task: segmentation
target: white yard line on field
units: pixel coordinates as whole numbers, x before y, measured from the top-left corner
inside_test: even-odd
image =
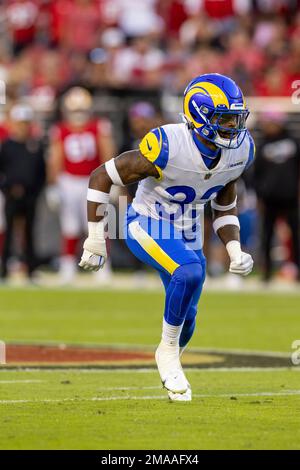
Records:
[[[24,384],[41,383],[45,381],[43,380],[0,380],[0,385],[3,384],[17,384],[19,383]]]
[[[97,388],[97,391],[118,391],[123,390],[127,391],[134,390],[157,390],[163,388],[160,386],[156,386],[138,387],[123,387],[119,386],[121,387],[105,387]]]
[[[45,399],[37,400],[38,399],[30,400],[23,399],[21,400],[0,400],[0,404],[27,404],[50,403],[94,402],[106,401],[127,400],[162,400],[166,399],[166,395],[157,395],[155,396],[118,396],[102,397],[80,398],[49,399]],[[194,394],[193,397],[196,398],[221,398],[254,397],[261,397],[284,396],[295,396],[300,395],[300,390],[285,390],[287,391],[273,392],[240,393],[214,394]]]

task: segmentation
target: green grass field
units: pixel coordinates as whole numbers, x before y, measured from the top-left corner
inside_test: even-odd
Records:
[[[158,374],[155,370],[91,370],[83,369],[69,370],[10,370],[0,367],[0,403],[1,449],[300,449],[300,365],[294,368],[189,370],[187,375],[192,385],[194,397],[192,403],[169,403],[160,385]],[[6,342],[91,344],[108,345],[137,345],[154,346],[159,342],[164,295],[156,292],[94,291],[22,289],[2,289],[0,293],[0,339]],[[241,294],[208,292],[204,294],[199,308],[198,327],[190,346],[203,348],[291,353],[291,343],[300,337],[300,296],[277,294]]]

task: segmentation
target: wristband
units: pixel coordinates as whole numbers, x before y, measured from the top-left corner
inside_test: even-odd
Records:
[[[88,222],[88,236],[89,238],[103,241],[105,239],[104,228],[105,224],[104,219],[98,222]]]
[[[120,186],[124,186],[118,171],[115,164],[115,160],[113,158],[105,163],[105,168],[107,173],[111,180],[113,184]]]
[[[227,211],[232,209],[236,207],[237,202],[237,198],[236,196],[234,200],[231,204],[227,205],[220,205],[215,202],[215,200],[212,200],[211,203],[211,208],[215,209],[213,210],[223,211]]]
[[[226,225],[234,225],[240,228],[238,217],[234,215],[225,215],[227,216],[223,216],[216,218],[213,222],[213,228],[215,232],[216,233],[221,228]]]
[[[240,242],[237,240],[230,240],[226,245],[226,249],[228,253],[229,257],[231,261],[240,261],[242,255],[241,246]]]
[[[109,201],[109,193],[105,193],[101,191],[89,188],[88,187],[87,194],[87,200],[91,202],[102,203],[107,204]]]

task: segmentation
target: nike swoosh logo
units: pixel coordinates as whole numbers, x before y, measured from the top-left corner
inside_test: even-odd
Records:
[[[152,146],[150,146],[148,140],[145,142],[147,142],[147,146],[150,152],[152,150]]]

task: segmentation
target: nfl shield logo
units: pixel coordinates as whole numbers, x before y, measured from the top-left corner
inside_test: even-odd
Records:
[[[206,180],[208,180],[212,175],[212,173],[207,173],[204,178]]]

